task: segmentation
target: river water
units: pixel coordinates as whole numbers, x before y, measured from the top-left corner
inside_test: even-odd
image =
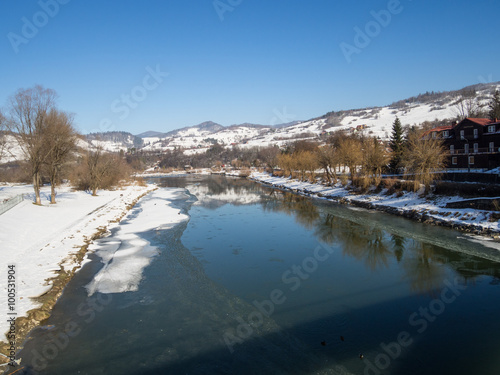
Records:
[[[18,374],[305,374],[496,374],[500,371],[500,252],[494,243],[467,236],[449,229],[424,225],[382,213],[350,208],[322,200],[314,200],[274,189],[249,181],[219,177],[180,177],[154,180],[163,188],[181,191],[171,203],[190,219],[134,234],[148,243],[154,254],[144,266],[137,286],[120,291],[89,289],[104,266],[98,251],[68,285],[45,325],[33,331],[20,354],[23,368]],[[147,218],[155,193],[141,200],[121,226]],[[101,244],[125,240],[121,231],[113,231]]]

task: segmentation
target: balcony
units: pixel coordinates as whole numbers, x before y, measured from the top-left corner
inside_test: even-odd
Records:
[[[499,153],[498,148],[492,148],[494,149],[488,148],[479,148],[475,150],[475,149],[472,148],[467,151],[463,149],[461,149],[449,150],[449,154],[452,155],[462,155],[466,154],[469,155],[486,154],[490,154]]]

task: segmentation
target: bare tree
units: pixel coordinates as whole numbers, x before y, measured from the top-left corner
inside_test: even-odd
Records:
[[[102,183],[107,174],[110,172],[113,166],[113,159],[107,155],[103,153],[103,148],[99,146],[94,150],[88,150],[85,161],[86,166],[88,169],[89,187],[92,193],[92,196],[97,196],[97,191],[102,185]]]
[[[32,88],[18,90],[14,95],[9,98],[9,108],[11,120],[9,123],[9,129],[18,135],[19,139],[19,144],[29,164],[36,199],[35,203],[41,205],[40,192],[41,179],[40,175],[43,164],[47,155],[43,136],[46,125],[46,119],[49,111],[55,107],[56,92],[51,89],[46,89],[38,85]]]
[[[55,189],[59,181],[59,177],[61,169],[68,160],[72,152],[76,150],[76,132],[72,125],[72,116],[60,111],[53,109],[48,114],[46,120],[46,126],[44,132],[44,143],[47,150],[47,155],[45,159],[45,164],[47,168],[51,186],[51,204],[56,203],[55,196],[56,194]]]
[[[306,172],[309,172],[309,181],[314,183],[315,175],[315,171],[319,166],[316,153],[312,151],[301,151],[293,154],[297,156],[297,162],[298,168],[301,172],[301,177],[304,182],[306,179]]]
[[[1,111],[0,113],[0,162],[2,161],[4,154],[7,142],[5,130],[6,128],[6,120]]]
[[[406,146],[403,152],[402,159],[402,164],[405,168],[405,172],[406,178],[413,174],[414,186],[414,190],[418,191],[420,184],[424,184],[426,191],[429,191],[431,183],[441,177],[445,164],[447,156],[447,150],[444,148],[442,139],[432,138],[424,139],[421,132],[416,131],[409,133]]]
[[[473,90],[461,90],[454,105],[454,111],[456,116],[461,120],[470,117],[481,117],[482,108],[481,104],[477,101],[477,95],[476,91],[472,89]]]
[[[323,147],[318,148],[317,153],[317,158],[319,166],[325,171],[326,179],[327,177],[328,184],[337,183],[337,176],[336,172],[339,162],[339,158],[338,154],[334,145],[326,145]]]
[[[292,176],[293,166],[293,162],[292,157],[290,154],[284,153],[279,155],[278,156],[278,162],[277,160],[278,165],[284,172],[284,177]]]
[[[342,162],[349,170],[351,178],[351,181],[354,181],[358,166],[361,165],[363,156],[361,146],[361,142],[358,138],[351,136],[352,137],[347,137],[341,140],[339,143],[338,151],[340,159]]]
[[[265,165],[268,169],[272,170],[276,164],[277,163],[277,159],[280,152],[279,147],[275,146],[267,146],[269,147],[264,147],[258,150],[258,157]]]
[[[368,184],[372,183],[378,184],[380,181],[383,169],[388,166],[389,160],[389,156],[384,146],[380,144],[376,138],[372,137],[369,137],[362,140],[363,148],[362,167],[362,171],[366,179]]]

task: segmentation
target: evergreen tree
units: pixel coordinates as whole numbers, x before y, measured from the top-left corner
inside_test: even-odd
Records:
[[[489,118],[494,121],[496,120],[500,120],[500,91],[496,90],[488,106],[489,108]]]
[[[390,146],[392,150],[392,155],[391,160],[389,165],[391,172],[396,172],[400,164],[402,154],[404,145],[403,128],[400,121],[397,116],[394,122],[392,129],[392,133],[390,141]]]

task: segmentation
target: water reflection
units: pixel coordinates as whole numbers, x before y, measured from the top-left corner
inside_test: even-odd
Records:
[[[347,221],[328,213],[324,215],[324,219],[320,221],[316,227],[316,233],[321,240],[327,243],[341,242],[344,254],[361,261],[372,270],[389,267],[388,266],[391,253],[388,247],[387,239],[382,230],[375,228],[365,227],[353,222]]]
[[[315,236],[321,241],[327,244],[339,244],[344,254],[362,262],[372,271],[382,270],[390,266],[391,261],[401,265],[401,269],[404,273],[403,280],[408,280],[412,291],[420,293],[428,293],[432,295],[437,290],[442,287],[442,281],[446,275],[444,265],[452,266],[464,281],[470,283],[480,274],[492,275],[498,272],[497,266],[493,271],[489,261],[456,252],[434,245],[434,238],[431,239],[433,230],[429,230],[428,240],[433,242],[424,242],[385,231],[385,225],[369,219],[370,212],[358,210],[350,210],[344,207],[338,207],[328,210],[309,198],[278,190],[272,190],[261,203],[265,211],[281,212],[294,217],[296,222],[308,229],[313,229]],[[454,238],[452,248],[461,248]],[[442,228],[429,228],[443,231],[447,230]],[[463,245],[473,247],[471,243]],[[392,219],[402,221],[399,217]],[[409,223],[417,227],[419,224]],[[472,267],[473,272],[468,269]]]
[[[405,278],[409,280],[411,289],[417,292],[428,292],[432,295],[442,287],[442,282],[445,277],[445,271],[443,266],[446,262],[436,253],[436,249],[431,245],[425,243],[421,243],[413,241],[407,241],[408,256],[404,260],[402,264],[403,268],[405,271]]]
[[[181,186],[187,188],[192,195],[196,196],[197,201],[194,205],[201,205],[210,209],[215,209],[223,206],[227,204],[240,205],[254,204],[260,201],[263,194],[263,192],[259,185],[245,179],[239,178],[213,177],[186,176],[182,177],[161,179],[161,186],[168,187],[176,187]]]
[[[269,195],[266,196],[266,199],[261,202],[262,206],[265,211],[281,212],[294,217],[296,222],[308,229],[313,229],[320,218],[320,215],[318,207],[311,203],[311,199],[286,192],[282,192],[278,190],[272,190]]]
[[[398,263],[403,259],[404,249],[406,241],[407,240],[403,237],[396,235],[392,234],[391,237],[392,244],[394,254]]]
[[[198,200],[197,204],[212,209],[228,204],[239,205],[259,203],[265,212],[280,212],[294,218],[297,223],[314,233],[318,240],[329,245],[338,244],[342,249],[343,254],[361,262],[372,271],[379,271],[389,268],[393,263],[399,264],[403,274],[402,279],[409,281],[412,291],[420,293],[431,293],[441,287],[445,272],[445,266],[452,267],[465,283],[470,283],[480,275],[500,275],[499,263],[491,263],[488,259],[500,261],[500,254],[492,248],[490,252],[482,244],[457,238],[457,232],[448,229],[423,225],[393,216],[340,206],[333,203],[319,201],[292,193],[260,185],[246,179],[218,177],[201,178],[184,178],[182,183]],[[167,179],[164,184],[170,185],[173,179]],[[179,186],[179,179],[175,179],[174,186]]]
[[[83,329],[79,335],[72,338],[42,374],[72,373],[105,374],[223,373],[227,374],[324,373],[368,373],[358,353],[373,361],[381,350],[380,342],[391,343],[402,330],[411,332],[414,343],[382,373],[407,374],[475,373],[485,368],[466,362],[471,358],[489,361],[496,356],[500,342],[491,332],[500,329],[496,316],[499,306],[496,284],[500,283],[499,264],[472,254],[484,254],[485,247],[457,237],[457,232],[423,225],[388,215],[350,208],[284,192],[241,179],[185,177],[162,180],[162,185],[186,188],[197,197],[196,207],[192,207],[193,199],[176,202],[184,212],[189,212],[191,219],[168,230],[152,231],[140,234],[158,249],[159,254],[146,269],[138,291],[112,294],[112,302],[93,314],[92,321],[87,322],[88,314],[80,315],[74,311],[89,298],[84,288],[100,269],[100,262],[96,260],[87,264],[68,285],[48,323],[54,330],[38,330],[26,344],[22,358],[29,364],[31,349],[46,350],[71,321]],[[453,280],[457,274],[465,284],[478,286],[463,293],[428,329],[421,334],[408,324],[408,317],[422,307],[437,308],[424,293],[439,296],[444,279]],[[312,252],[318,241],[329,245],[333,251],[327,259],[311,264]],[[307,274],[293,283],[284,282],[282,275],[300,265]],[[271,291],[282,291],[285,301],[271,305]],[[230,352],[223,337],[233,337],[235,353]],[[477,343],[487,346],[493,354],[484,351]],[[486,253],[486,257],[495,257],[495,253]]]

